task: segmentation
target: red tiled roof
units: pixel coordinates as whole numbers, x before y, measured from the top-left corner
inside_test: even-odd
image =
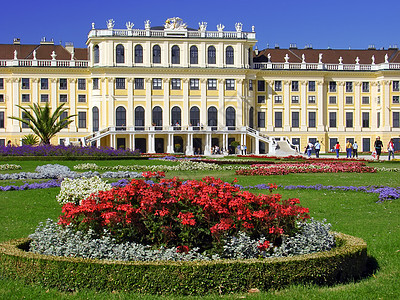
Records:
[[[385,62],[385,55],[387,54],[390,63],[396,62],[400,62],[400,55],[398,49],[382,50],[365,50],[323,49],[264,49],[259,52],[259,54],[254,56],[254,62],[268,62],[268,53],[270,53],[272,63],[280,63],[285,62],[284,58],[286,54],[289,56],[289,63],[302,63],[302,56],[304,53],[306,63],[318,63],[320,52],[322,55],[322,63],[337,64],[339,63],[339,58],[342,57],[342,64],[355,64],[358,56],[360,64],[371,64],[373,55],[375,58],[375,63],[378,64]]]
[[[67,50],[61,45],[46,44],[34,45],[8,44],[0,44],[0,59],[14,59],[14,51],[17,50],[17,59],[33,59],[33,51],[36,50],[36,59],[52,59],[51,55],[54,50],[56,55],[56,60],[71,60],[71,53]],[[85,48],[74,48],[74,56],[76,60],[87,60],[88,56],[87,49]]]

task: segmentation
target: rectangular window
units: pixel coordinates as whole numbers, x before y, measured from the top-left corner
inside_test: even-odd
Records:
[[[210,90],[217,90],[217,79],[208,79],[207,82],[207,89]]]
[[[258,112],[258,127],[261,128],[265,128],[265,112]]]
[[[336,104],[336,96],[329,96],[329,104]]]
[[[63,78],[59,79],[59,89],[62,90],[66,90],[67,88],[67,79],[61,79]]]
[[[78,96],[78,102],[81,103],[86,103],[86,95],[81,95],[83,94],[79,95]]]
[[[362,127],[364,128],[368,128],[369,126],[369,112],[362,112]]]
[[[5,128],[5,124],[4,113],[2,110],[0,113],[0,128]]]
[[[265,99],[266,99],[264,95],[258,95],[257,98],[257,103],[265,103]]]
[[[362,99],[362,104],[367,105],[365,104],[369,104],[369,96],[363,96]]]
[[[265,91],[265,81],[258,80],[257,86],[257,90],[260,91]]]
[[[0,78],[0,89],[4,89],[4,79],[2,78]]]
[[[282,112],[275,112],[275,127],[277,128],[281,128],[282,126]]]
[[[66,118],[68,118],[68,113],[69,112],[65,111],[61,113],[60,117],[60,121],[61,121]],[[66,122],[65,121],[65,126],[62,128],[68,128],[68,126]]]
[[[21,88],[24,89],[30,89],[30,79],[28,78],[22,78],[21,81]]]
[[[225,83],[226,85],[226,90],[235,90],[235,80],[233,79],[226,79]]]
[[[78,78],[78,90],[86,90],[86,79],[84,79],[80,78],[79,80]]]
[[[345,117],[346,115],[346,127],[348,128],[352,128],[353,126],[353,112],[346,112]]]
[[[292,112],[292,127],[294,128],[298,128],[299,126],[299,112]]]
[[[353,92],[353,82],[346,82],[346,92],[351,93],[349,92]]]
[[[334,81],[330,81],[329,84],[329,92],[336,92],[337,90],[337,83]]]
[[[352,105],[353,103],[353,96],[346,96],[345,99],[345,103],[349,105]]]
[[[365,92],[369,92],[369,82],[362,82],[362,92],[367,93]]]
[[[161,90],[162,88],[162,79],[160,78],[153,78],[152,83],[152,89],[155,90]]]
[[[253,90],[253,82],[250,78],[249,83],[249,90]]]
[[[277,91],[282,91],[282,81],[275,81],[274,84],[274,90]]]
[[[144,88],[144,78],[135,78],[134,81],[134,89],[137,90],[143,90]]]
[[[40,102],[45,103],[49,102],[49,95],[47,94],[41,94],[41,97]]]
[[[64,103],[68,102],[68,95],[66,94],[60,94],[59,97],[59,101],[60,103]]]
[[[21,118],[24,120],[30,120],[26,117],[26,113],[23,111],[21,114]],[[24,128],[29,128],[28,124],[24,123],[21,123],[21,127]]]
[[[292,104],[298,104],[299,102],[299,96],[292,96],[291,99]]]
[[[274,96],[274,103],[277,104],[281,104],[282,102],[282,96]]]
[[[336,112],[329,112],[329,127],[334,128],[337,126],[336,123]]]
[[[381,121],[381,117],[379,116],[381,116],[380,112],[377,112],[377,128],[380,128]]]
[[[98,90],[99,88],[99,78],[93,78],[93,90]]]
[[[399,96],[393,96],[392,101],[393,104],[399,104],[400,103],[399,100]]]
[[[43,90],[48,90],[48,78],[41,78],[40,81],[40,89]]]
[[[291,84],[291,90],[293,91],[297,91],[299,90],[299,86],[298,81],[292,81]]]
[[[329,138],[329,149],[334,149],[336,144],[338,141],[338,139],[336,138]]]
[[[308,127],[313,128],[317,127],[316,126],[316,112],[309,112],[308,115],[308,121],[309,119]]]
[[[78,128],[86,128],[86,112],[78,112]]]
[[[4,94],[0,94],[0,102],[4,102]]]
[[[393,81],[392,84],[392,90],[396,92],[400,90],[399,87],[399,81]]]
[[[393,120],[393,128],[400,128],[400,112],[393,112],[392,116]]]
[[[30,102],[30,94],[22,94],[22,98],[21,102]]]
[[[199,90],[199,79],[190,79],[190,90]]]
[[[315,90],[316,84],[315,86],[315,81],[309,81],[308,84],[308,91],[310,92],[314,92]]]
[[[292,142],[293,145],[295,145],[299,146],[300,149],[300,138],[292,138],[291,142]]]
[[[180,90],[181,88],[181,80],[178,78],[172,78],[171,81],[171,89],[174,90]]]
[[[308,103],[311,104],[315,104],[316,102],[316,96],[308,96]]]
[[[115,81],[115,88],[120,90],[125,89],[125,78],[116,78]]]
[[[365,152],[369,152],[370,150],[370,138],[362,138],[362,147],[363,145],[362,151]]]

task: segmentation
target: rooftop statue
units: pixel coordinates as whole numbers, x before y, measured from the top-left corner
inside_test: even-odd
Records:
[[[18,59],[17,56],[17,50],[14,50],[14,60]]]
[[[241,23],[236,23],[235,26],[237,32],[241,32],[242,30],[242,28],[243,24]]]
[[[150,30],[151,27],[150,26],[151,23],[150,20],[146,20],[145,23],[145,28],[146,30]]]
[[[319,59],[318,63],[322,63],[322,58],[323,54],[321,53],[319,53]]]
[[[305,54],[302,54],[302,63],[306,63],[305,58]]]
[[[199,21],[199,30],[202,31],[206,31],[207,26],[207,22],[202,22],[200,23]]]
[[[168,30],[182,30],[187,28],[187,24],[183,22],[184,21],[180,18],[178,17],[175,17],[167,19],[164,25],[164,28]]]
[[[217,26],[217,30],[220,32],[222,32],[224,30],[225,26],[221,24],[218,24]]]
[[[107,28],[110,30],[113,29],[114,25],[115,25],[115,21],[113,19],[109,19],[106,23],[107,24]]]
[[[389,63],[388,58],[388,54],[385,54],[385,63]]]
[[[372,55],[371,59],[372,61],[373,66],[375,63],[375,57],[376,56]]]
[[[127,29],[130,30],[134,27],[134,23],[133,23],[129,21],[127,23],[126,21],[126,25],[125,23]]]

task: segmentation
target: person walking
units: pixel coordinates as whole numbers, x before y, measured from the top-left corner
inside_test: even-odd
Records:
[[[389,162],[391,158],[391,155],[394,160],[394,143],[393,138],[391,138],[387,146],[388,154],[388,158]]]
[[[341,147],[339,143],[339,142],[338,140],[334,148],[336,153],[337,158],[339,158],[339,153],[341,149]]]
[[[353,143],[353,158],[358,158],[358,145],[356,141]]]
[[[346,147],[346,158],[351,158],[352,150],[353,146],[351,142],[349,141],[351,140],[347,140]]]
[[[312,148],[313,150],[314,146],[309,139],[309,142],[307,146],[307,155],[309,159],[311,156]]]
[[[383,145],[382,140],[381,142],[379,135],[376,139],[376,140],[374,144],[375,149],[376,153],[376,157],[378,161],[380,158],[381,153]]]
[[[317,158],[319,158],[319,154],[321,147],[321,145],[318,140],[317,140],[314,146],[316,157]]]

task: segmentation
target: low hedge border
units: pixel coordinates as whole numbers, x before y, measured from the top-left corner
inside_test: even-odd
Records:
[[[108,291],[132,291],[145,294],[174,295],[194,295],[238,293],[247,291],[252,288],[257,288],[262,291],[270,289],[279,289],[292,284],[316,284],[329,285],[354,279],[360,278],[366,269],[367,257],[367,245],[362,239],[340,233],[337,233],[338,246],[330,251],[291,257],[262,259],[183,262],[129,262],[96,260],[77,258],[55,257],[26,252],[31,240],[25,239],[13,240],[0,244],[0,273],[9,278],[19,278],[28,284],[33,283],[69,292],[85,289]]]

